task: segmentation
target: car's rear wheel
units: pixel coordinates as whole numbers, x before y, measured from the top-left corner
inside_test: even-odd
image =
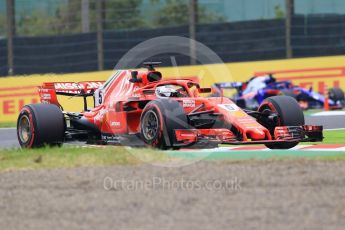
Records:
[[[163,99],[159,99],[150,102],[146,105],[142,113],[140,121],[141,121],[140,127],[141,139],[147,144],[153,147],[163,149],[173,148],[176,149],[173,145],[176,141],[174,129],[188,129],[189,125],[188,124],[187,117],[182,106],[178,102],[173,100]]]
[[[46,104],[32,104],[24,106],[19,115],[17,122],[17,135],[20,146],[24,148],[32,148],[41,147],[45,145],[59,146],[63,143],[65,130],[65,125],[63,113],[61,111],[56,105]]]
[[[268,113],[277,113],[278,117],[276,124],[272,124],[267,127],[270,131],[273,136],[275,127],[280,126],[301,126],[305,124],[304,115],[299,105],[295,99],[291,97],[287,96],[276,96],[267,98],[259,107],[259,112]],[[292,148],[298,144],[298,142],[288,142],[286,143],[275,143],[265,144],[268,148],[273,149],[288,149]]]
[[[337,87],[336,87],[329,89],[329,98],[334,101],[336,102],[339,101],[344,101],[345,99],[344,93],[343,90]]]
[[[310,107],[309,106],[308,98],[304,96],[300,93],[296,94],[293,89],[283,89],[282,91],[281,89],[282,95],[287,96],[289,96],[295,99],[298,103],[301,109],[306,110]]]
[[[293,90],[289,89],[285,89],[281,90],[282,95],[287,96],[289,96],[295,99],[296,100],[297,100],[297,96],[294,92]]]

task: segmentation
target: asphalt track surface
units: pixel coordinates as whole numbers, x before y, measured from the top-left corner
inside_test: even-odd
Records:
[[[306,116],[305,118],[306,124],[319,125],[323,125],[323,128],[326,129],[344,129],[345,127],[345,116],[343,115],[334,115],[330,116]]]
[[[18,148],[19,146],[17,138],[16,129],[14,128],[1,128],[0,131],[0,148]]]
[[[306,124],[320,125],[324,125],[324,129],[345,129],[345,116],[339,115],[335,115],[337,116],[306,116]],[[5,129],[0,129],[0,148],[18,148],[19,146],[17,139],[16,132],[17,131],[13,128],[3,128]]]

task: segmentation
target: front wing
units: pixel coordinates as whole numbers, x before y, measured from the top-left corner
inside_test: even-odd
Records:
[[[274,143],[301,142],[318,142],[323,140],[322,126],[306,125],[302,126],[279,126],[275,128],[274,133],[274,140],[257,140],[245,141],[241,140],[241,136],[234,133],[227,129],[175,129],[175,135],[177,143],[174,143],[174,145],[179,146],[186,146],[200,142],[211,142],[219,144],[231,144],[235,145],[246,144],[265,144]]]

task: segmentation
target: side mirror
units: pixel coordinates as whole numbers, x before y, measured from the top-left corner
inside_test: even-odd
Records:
[[[198,91],[200,93],[211,93],[211,88],[199,88]]]
[[[129,81],[133,83],[141,82],[141,79],[138,79],[138,71],[132,71],[131,74],[131,79]]]

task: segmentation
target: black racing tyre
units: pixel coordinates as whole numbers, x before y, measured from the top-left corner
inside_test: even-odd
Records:
[[[147,144],[153,147],[163,149],[167,149],[172,148],[176,149],[173,145],[176,141],[174,129],[188,129],[189,127],[187,117],[183,108],[177,101],[166,99],[158,99],[148,103],[145,107],[142,113],[140,120],[140,131],[141,139]]]
[[[267,98],[260,106],[258,111],[263,112],[266,110],[266,112],[276,112],[278,115],[278,120],[276,125],[270,127],[267,127],[270,131],[273,136],[275,126],[302,126],[305,124],[304,115],[302,110],[296,100],[291,97],[287,96],[275,96]],[[288,149],[292,148],[298,144],[298,142],[294,142],[290,143],[284,143],[274,144],[276,143],[269,144],[265,144],[267,148],[274,149]]]
[[[56,146],[61,146],[64,140],[65,130],[65,123],[64,116],[62,112],[58,106],[50,104],[31,104],[23,107],[19,115],[17,122],[17,135],[20,146],[24,148],[34,148],[41,147],[45,145]]]
[[[339,101],[344,101],[345,99],[344,93],[343,90],[337,87],[335,87],[330,89],[329,90],[329,98],[334,101],[336,102]]]

